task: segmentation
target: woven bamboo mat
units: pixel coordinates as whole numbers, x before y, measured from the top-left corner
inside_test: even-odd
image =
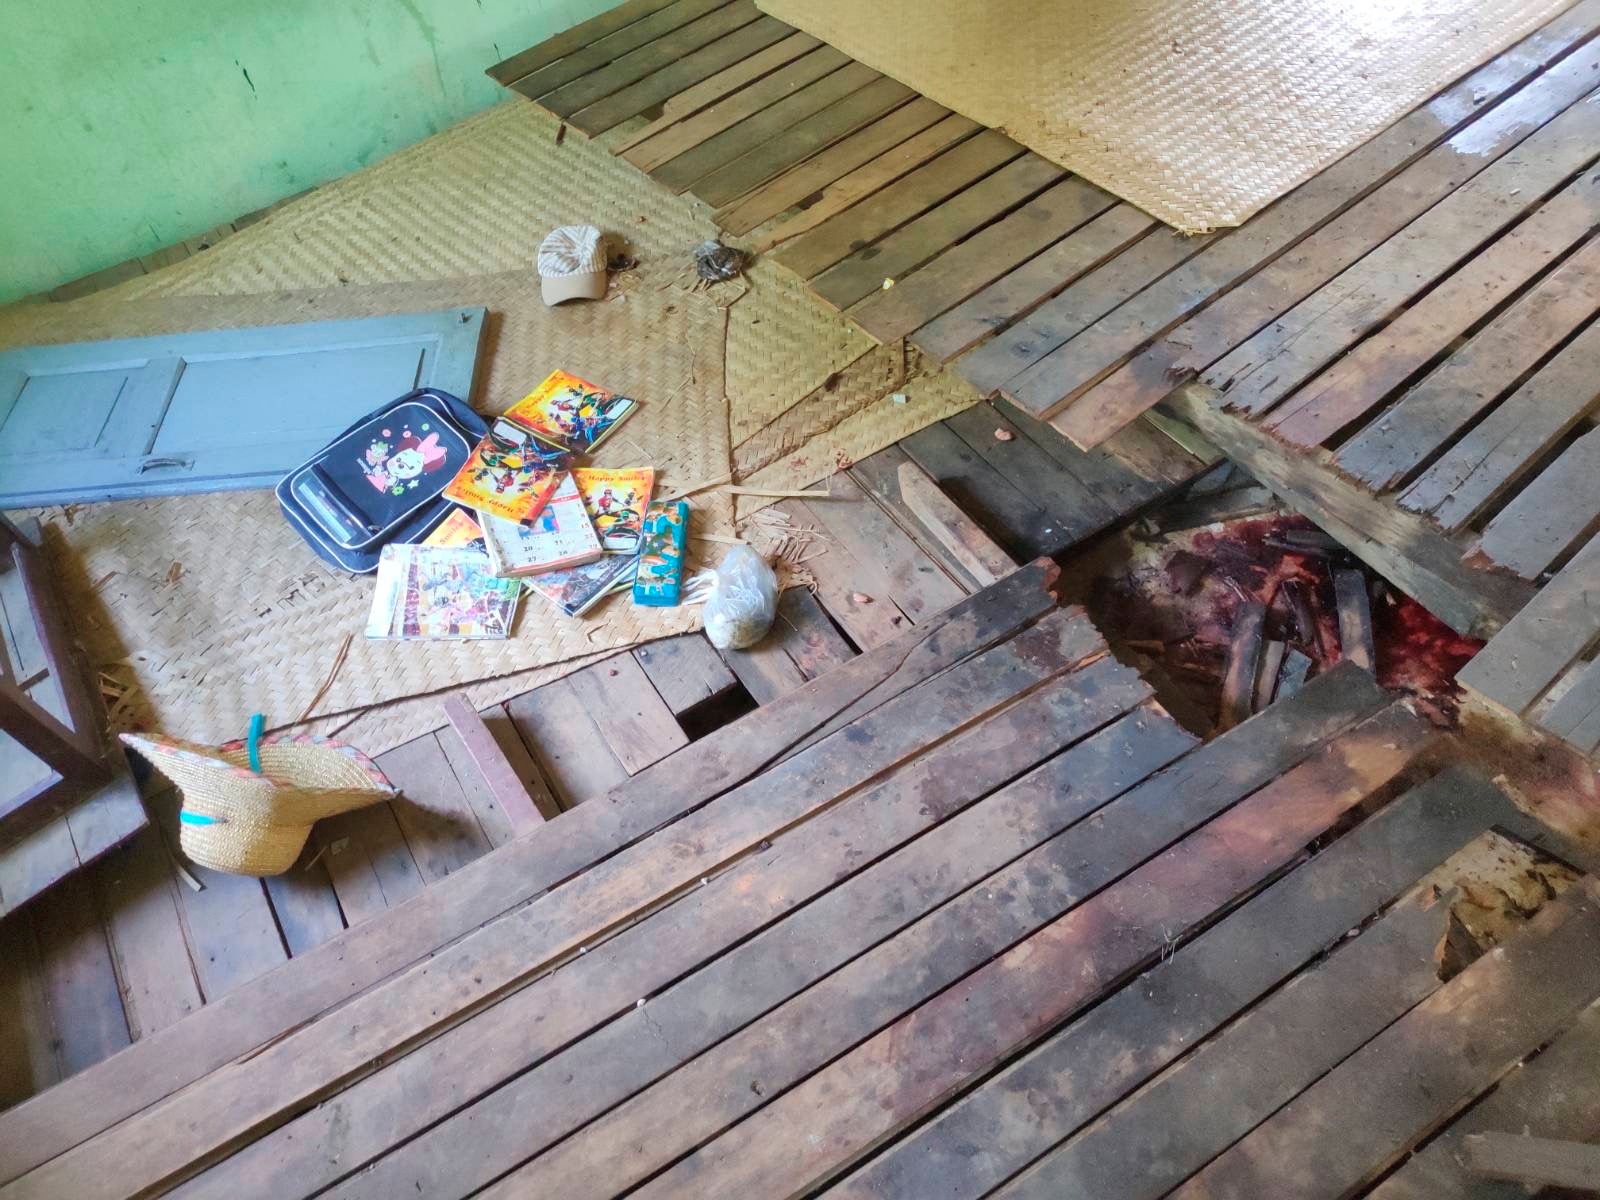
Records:
[[[1449,83],[1567,8],[1572,0],[1395,0],[1373,3],[1338,0],[1121,0],[991,0],[985,3],[927,3],[922,0],[757,0],[761,8],[964,115],[1004,131],[1012,138],[1186,232],[1235,225],[1384,128]]]
[[[483,303],[491,313],[473,401],[483,411],[501,411],[557,364],[641,397],[641,407],[598,456],[608,463],[650,462],[663,469],[665,488],[687,487],[730,471],[730,406],[747,430],[789,411],[875,346],[779,267],[759,262],[744,281],[696,290],[686,269],[688,250],[715,231],[689,201],[670,196],[630,166],[580,138],[557,144],[554,123],[529,105],[505,104],[353,176],[313,192],[199,256],[77,302],[0,308],[0,346],[347,317]],[[442,724],[442,691],[459,687],[479,707],[503,700],[626,646],[699,627],[698,610],[640,610],[615,597],[582,623],[548,618],[536,596],[527,601],[514,638],[500,643],[370,643],[361,638],[371,586],[321,566],[282,519],[269,492],[244,492],[51,509],[45,513],[50,551],[86,650],[121,695],[113,715],[119,727],[156,728],[205,741],[237,736],[254,710],[278,727],[300,719],[378,753]],[[639,266],[616,276],[606,302],[545,309],[528,261],[544,230],[579,219],[625,235]],[[832,438],[826,453],[767,466],[759,482],[774,488],[802,487],[830,474],[840,453],[852,461],[903,435],[906,413],[856,421],[846,435],[818,426],[814,436]],[[732,497],[711,491],[695,497],[697,531],[731,533]],[[915,428],[946,414],[929,404]],[[690,547],[716,558],[721,546],[703,541]]]

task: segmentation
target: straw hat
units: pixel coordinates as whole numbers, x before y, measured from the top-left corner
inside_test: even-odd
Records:
[[[278,734],[258,740],[259,772],[251,769],[249,745],[242,740],[211,747],[162,736],[125,733],[120,737],[177,786],[181,794],[180,841],[184,854],[199,865],[226,872],[256,876],[279,874],[293,865],[303,849],[314,821],[394,797],[397,793],[374,763],[352,747],[314,735]]]

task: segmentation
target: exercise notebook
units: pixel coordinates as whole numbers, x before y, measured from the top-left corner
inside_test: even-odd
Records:
[[[446,498],[471,509],[510,521],[521,521],[535,517],[549,499],[563,475],[569,460],[564,452],[539,443],[528,429],[509,418],[509,414],[496,419],[442,493]]]
[[[517,577],[582,565],[602,556],[601,543],[587,515],[577,487],[570,473],[563,473],[550,499],[531,520],[516,522],[480,513],[487,551],[496,576]]]
[[[643,515],[650,502],[655,474],[653,468],[618,469],[576,468],[571,472],[604,549],[611,553],[637,553],[641,545]]]
[[[526,429],[543,442],[572,453],[586,453],[595,449],[637,406],[633,399],[615,394],[559,369],[545,379],[535,390],[507,410],[505,418]]]
[[[499,639],[509,637],[521,589],[517,581],[497,578],[491,574],[487,555],[476,549],[393,544],[383,547],[378,564],[373,602],[366,630],[367,638],[405,640],[442,639],[446,640]]]

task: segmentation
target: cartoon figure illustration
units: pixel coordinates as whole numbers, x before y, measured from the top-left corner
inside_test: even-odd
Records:
[[[409,429],[405,429],[391,453],[390,443],[382,439],[374,439],[366,451],[361,464],[365,477],[374,488],[397,496],[417,487],[421,476],[439,469],[445,462],[448,452],[440,443],[438,432],[429,432],[425,438],[419,438]]]

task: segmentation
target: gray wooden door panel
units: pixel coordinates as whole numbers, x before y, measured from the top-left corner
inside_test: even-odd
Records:
[[[0,352],[0,508],[270,486],[363,414],[419,386],[431,386],[469,400],[485,315],[481,307],[425,313],[36,347]]]

